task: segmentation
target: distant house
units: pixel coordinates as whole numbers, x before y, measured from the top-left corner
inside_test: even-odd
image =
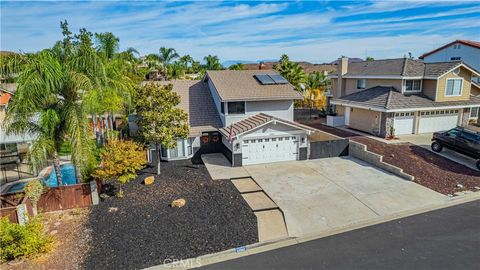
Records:
[[[471,95],[472,83],[472,77],[480,76],[479,72],[461,61],[428,63],[407,58],[378,60],[350,63],[347,58],[340,58],[337,73],[331,75],[333,99],[330,104],[335,105],[337,114],[345,119],[341,124],[349,127],[382,137],[389,137],[394,130],[394,135],[426,133],[449,129],[461,125],[467,125],[470,121],[477,122],[479,117],[480,97]]]
[[[441,62],[462,61],[476,70],[480,70],[480,41],[464,40],[455,40],[436,49],[426,53],[418,58],[421,59],[426,63]],[[480,77],[477,76],[472,79],[472,95],[480,95]]]
[[[294,90],[293,86],[276,72],[271,70],[223,70],[221,71],[207,71],[203,80],[178,80],[153,82],[161,85],[172,84],[173,90],[181,96],[181,102],[179,107],[188,113],[190,130],[189,138],[177,140],[177,147],[170,149],[162,148],[160,157],[164,160],[188,159],[206,153],[221,152],[230,160],[233,166],[307,159],[308,136],[313,130],[293,121],[293,100],[302,99],[301,94]],[[136,128],[132,124],[132,131]]]
[[[300,65],[306,73],[318,72],[317,71],[322,73],[326,75],[336,70],[336,69],[335,65],[329,64],[314,64],[309,62],[303,61],[299,62],[296,62]],[[275,66],[281,64],[277,61],[272,61],[274,62],[264,62],[249,64],[243,64],[246,70],[269,70],[274,69]]]

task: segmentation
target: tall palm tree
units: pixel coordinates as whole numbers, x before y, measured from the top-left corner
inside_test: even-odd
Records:
[[[97,51],[104,55],[107,59],[112,59],[119,48],[119,42],[120,42],[119,38],[114,35],[114,34],[110,32],[106,32],[104,33],[95,33],[95,37],[97,45]]]
[[[219,58],[216,56],[209,55],[204,57],[204,62],[205,60],[206,64],[205,66],[207,70],[219,70],[223,69],[223,67],[220,62]]]
[[[188,55],[185,55],[181,57],[180,56],[179,62],[183,65],[184,65],[185,68],[188,68],[188,65],[192,63],[194,59],[190,55],[186,54]]]
[[[159,58],[160,62],[166,66],[172,62],[170,61],[172,61],[180,56],[179,55],[174,48],[170,48],[162,47],[159,50]]]
[[[315,100],[322,94],[323,90],[323,86],[325,86],[325,76],[318,71],[311,73],[306,77],[305,84],[305,92],[307,96],[309,102],[310,110],[310,117],[311,119],[314,100]]]
[[[302,92],[303,92],[302,82],[303,82],[305,74],[303,68],[296,63],[295,62],[285,61],[287,62],[283,62],[278,66],[276,68],[279,73],[294,86],[297,91]]]
[[[30,157],[34,168],[44,163],[48,157],[52,156],[58,185],[63,185],[58,156],[58,152],[62,143],[67,140],[72,146],[72,159],[77,169],[77,176],[82,171],[86,158],[90,152],[87,132],[88,128],[81,101],[85,90],[91,88],[90,79],[85,75],[76,71],[69,66],[62,64],[52,51],[46,50],[41,52],[34,58],[30,60],[24,71],[19,75],[17,92],[9,107],[5,121],[6,130],[7,134],[20,134],[29,133],[35,136]]]

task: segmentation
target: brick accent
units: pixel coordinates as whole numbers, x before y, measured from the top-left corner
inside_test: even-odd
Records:
[[[460,125],[463,126],[467,126],[469,124],[470,108],[465,108],[464,107],[463,112],[461,116],[461,121]]]
[[[381,137],[385,138],[391,135],[391,127],[393,127],[394,123],[394,113],[390,113],[382,112],[381,114],[381,118],[380,137]]]

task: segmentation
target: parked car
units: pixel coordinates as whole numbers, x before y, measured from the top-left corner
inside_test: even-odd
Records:
[[[470,127],[459,127],[451,129],[447,131],[439,132],[434,132],[432,140],[431,149],[436,152],[441,152],[444,147],[448,148],[452,150],[475,159],[477,160],[476,166],[480,171],[480,130],[477,128],[468,126]]]

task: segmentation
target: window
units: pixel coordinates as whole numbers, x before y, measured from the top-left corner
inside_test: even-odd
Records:
[[[245,102],[241,101],[243,102],[228,102],[228,114],[245,114]]]
[[[357,89],[365,89],[366,87],[366,79],[358,79],[357,82]]]
[[[193,153],[193,148],[192,146],[195,138],[191,137],[192,138],[188,138],[187,141],[187,147],[188,155],[192,155]]]
[[[462,91],[463,79],[460,79],[455,78],[451,79],[447,79],[446,85],[445,96],[460,96]]]
[[[451,57],[451,61],[454,61],[461,60],[461,57]]]
[[[405,80],[405,92],[416,92],[421,91],[421,80]]]
[[[452,129],[447,132],[448,136],[453,138],[457,137],[457,136],[460,132],[460,130],[456,129]]]
[[[479,107],[473,107],[475,108],[471,108],[470,114],[470,118],[477,118],[479,114]]]
[[[226,103],[222,102],[220,104],[221,109],[221,113],[224,114],[225,112],[225,104]]]

